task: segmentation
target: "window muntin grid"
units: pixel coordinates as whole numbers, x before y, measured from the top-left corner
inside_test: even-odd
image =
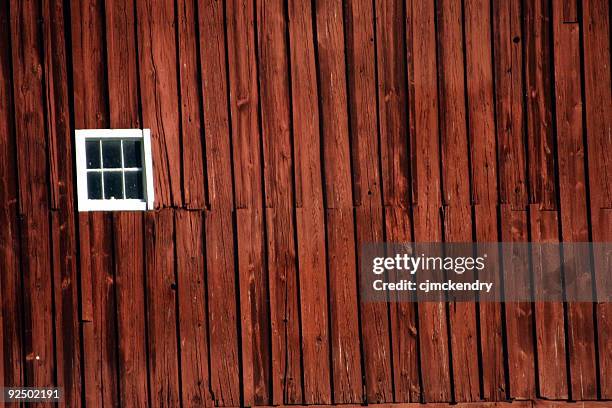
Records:
[[[75,150],[77,174],[77,184],[78,206],[79,211],[142,211],[154,208],[154,191],[151,145],[150,129],[76,129],[75,134]]]
[[[144,190],[142,158],[142,141],[137,139],[101,139],[89,138],[86,142],[87,183],[88,199],[104,200],[121,199],[144,199]]]

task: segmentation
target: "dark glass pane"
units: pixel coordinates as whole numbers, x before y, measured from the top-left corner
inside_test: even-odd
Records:
[[[142,168],[141,153],[141,141],[137,140],[124,140],[123,143],[124,165],[125,168],[129,168],[133,167]]]
[[[100,148],[99,143],[101,142],[97,141],[86,141],[86,160],[88,169],[93,169],[100,168]]]
[[[125,174],[125,179],[126,199],[144,199],[144,193],[142,175],[142,171],[126,171]]]
[[[102,178],[101,180],[102,174],[99,172],[87,172],[87,177],[88,199],[102,199]]]
[[[122,177],[122,173],[119,171],[112,172],[104,172],[104,199],[110,199],[112,198],[117,199],[123,199]]]
[[[121,168],[121,142],[117,140],[113,140],[109,141],[102,141],[103,161],[103,168]]]

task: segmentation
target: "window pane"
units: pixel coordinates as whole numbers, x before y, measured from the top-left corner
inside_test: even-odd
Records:
[[[102,199],[102,187],[101,180],[102,174],[99,172],[87,172],[87,177],[88,199]]]
[[[141,153],[141,142],[138,140],[123,140],[124,167],[128,168],[133,167],[142,168]]]
[[[125,174],[125,179],[126,199],[144,199],[144,192],[142,178],[142,171],[126,171]]]
[[[90,169],[100,168],[100,142],[97,140],[93,141],[86,141],[86,156],[87,168]]]
[[[104,199],[123,199],[122,176],[122,172],[118,171],[111,172],[104,172]]]
[[[103,159],[103,168],[121,168],[121,142],[117,140],[113,140],[109,141],[102,141]]]

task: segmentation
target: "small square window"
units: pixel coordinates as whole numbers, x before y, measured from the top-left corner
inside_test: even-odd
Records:
[[[149,129],[91,129],[76,131],[76,145],[78,203],[79,211],[134,211],[152,209],[154,204],[151,152],[150,133]]]

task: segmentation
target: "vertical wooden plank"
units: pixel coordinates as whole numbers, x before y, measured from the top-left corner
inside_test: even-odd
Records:
[[[413,114],[410,125],[411,129],[412,157],[413,162],[414,240],[421,242],[440,242],[442,238],[440,215],[441,204],[440,155],[438,117],[436,40],[434,2],[407,1],[407,43],[409,58],[409,79]],[[420,351],[423,387],[423,397],[426,402],[451,401],[448,338],[446,308],[443,303],[426,302],[419,304],[419,327]]]
[[[564,317],[563,304],[559,302],[543,301],[535,303],[536,325],[536,339],[539,387],[539,395],[545,398],[568,398],[568,393]],[[558,212],[553,210],[542,210],[538,207],[542,204],[531,204],[530,212],[531,238],[533,242],[558,243]],[[557,284],[561,288],[561,272],[556,276],[549,275],[541,276],[541,270],[553,270],[553,265],[559,265],[560,272],[560,256],[550,257],[549,253],[532,253],[534,284],[536,293],[542,293],[545,285]]]
[[[437,11],[439,75],[440,125],[442,152],[443,201],[444,209],[444,242],[472,242],[472,229],[470,193],[469,154],[467,131],[466,92],[464,64],[464,49],[462,25],[462,2],[458,0],[441,0]],[[476,322],[476,305],[471,302],[458,302],[449,305],[449,324],[450,324],[454,387],[454,398],[458,401],[474,401],[480,398],[480,378],[478,366],[478,340]]]
[[[547,0],[542,0],[524,2],[524,14],[523,18],[525,29],[524,49],[525,55],[525,68],[527,131],[527,145],[529,153],[528,173],[529,181],[529,195],[531,203],[539,203],[542,210],[557,210],[556,195],[553,124],[552,109],[553,105],[552,60],[550,20],[551,14]]]
[[[179,317],[182,397],[183,405],[192,406],[211,406],[212,402],[208,386],[210,379],[209,370],[206,292],[206,277],[205,266],[203,213],[192,211],[180,210],[175,212],[176,244],[176,257]]]
[[[497,198],[498,190],[496,156],[493,65],[490,0],[465,0],[464,5],[465,25],[467,96],[468,107],[472,186],[471,194],[474,205],[474,219],[477,242],[496,242],[500,239],[497,232]],[[506,384],[505,379],[501,311],[502,307],[499,303],[485,302],[479,304],[480,312],[480,331],[483,393],[481,397],[486,400],[501,400],[506,398]]]
[[[49,180],[47,172],[47,140],[45,132],[43,70],[41,11],[36,1],[12,1],[10,26],[12,38],[13,87],[14,97],[19,209],[19,214],[21,221],[21,238],[22,268],[25,306],[24,311],[25,335],[24,341],[25,369],[25,386],[49,386],[54,384],[54,373],[55,369],[53,333],[54,327],[54,317],[52,313],[52,289],[53,275],[51,265],[50,231],[48,210],[50,205],[47,188]]]
[[[583,118],[579,38],[579,24],[563,24],[563,5],[561,1],[555,0],[552,4],[554,51],[555,94],[559,172],[560,209],[561,211],[561,234],[563,242],[585,242],[589,240],[588,229],[586,189],[583,136]],[[571,385],[571,397],[578,400],[596,398],[597,394],[593,305],[586,303],[568,303],[568,326]],[[565,268],[566,282],[575,279],[568,269],[577,271],[577,268]],[[591,267],[589,260],[584,260],[585,264],[579,266],[581,270],[584,266],[589,272]],[[586,289],[592,285],[592,281],[588,278],[584,283]]]
[[[506,338],[508,350],[509,391],[511,396],[518,399],[531,399],[536,397],[535,380],[535,366],[533,316],[532,304],[525,302],[510,301],[505,302],[506,320]],[[509,243],[508,248],[512,248],[512,242],[528,242],[528,215],[526,210],[513,210],[509,204],[501,204],[501,241]],[[526,284],[512,279],[513,276],[528,276],[529,261],[522,252],[517,256],[506,249],[502,256],[504,257],[504,284],[506,288]]]
[[[371,1],[354,1],[349,3],[346,12],[346,40],[348,76],[349,114],[351,134],[352,168],[354,187],[354,202],[357,209],[357,242],[359,251],[364,242],[383,242],[383,211],[380,186],[380,164],[378,132],[378,115],[376,103],[376,66],[374,19],[374,9]],[[366,394],[368,402],[376,403],[393,401],[393,389],[388,312],[388,304],[382,303],[365,302],[360,305],[361,313],[362,334],[364,338],[364,364],[366,384]]]
[[[231,159],[226,68],[226,46],[224,24],[224,3],[216,1],[198,2],[202,83],[206,154],[206,168],[208,193],[211,211],[205,215],[206,264],[208,289],[208,311],[210,378],[210,390],[213,401],[218,405],[236,406],[240,404],[240,396],[237,299],[234,257],[235,257],[232,216],[234,204]]]
[[[55,320],[56,329],[55,333],[57,368],[57,383],[64,391],[62,405],[77,407],[81,405],[81,365],[78,298],[76,235],[75,219],[74,215],[72,161],[67,158],[73,158],[69,112],[67,62],[63,7],[61,3],[43,2],[45,66],[44,67],[47,114],[47,128],[49,139],[50,189],[52,193],[52,206],[59,210],[52,213],[51,229],[53,237]]]
[[[313,282],[325,278],[324,247],[320,259],[321,264],[310,262],[318,255],[312,254],[313,244],[319,246],[324,244],[324,236],[319,242],[313,242],[313,235],[303,235],[304,230],[299,227],[299,219],[294,219],[293,180],[292,168],[293,163],[289,65],[288,30],[283,1],[257,1],[257,33],[261,113],[263,148],[266,217],[269,261],[270,299],[273,339],[272,355],[264,354],[267,360],[281,359],[285,353],[290,353],[293,360],[290,365],[299,370],[299,341],[298,276],[300,285],[306,288]],[[329,380],[325,385],[325,375],[312,375],[312,367],[318,366],[318,362],[304,362],[304,367],[311,369],[304,372],[305,402],[322,403],[330,400],[324,396],[329,393]],[[322,358],[328,358],[328,351],[319,349],[315,352]],[[272,396],[270,390],[263,388],[266,399]],[[272,361],[272,367],[279,367],[279,362]],[[317,223],[319,232],[323,232],[323,226]],[[265,379],[269,382],[269,374],[266,368]],[[304,347],[304,353],[311,352]],[[312,344],[304,342],[304,346]],[[265,299],[259,300],[265,304]]]
[[[585,102],[588,157],[588,171],[589,177],[592,238],[596,242],[610,242],[612,238],[610,231],[610,215],[612,211],[612,160],[609,153],[612,149],[612,99],[610,87],[601,85],[611,82],[610,51],[610,3],[605,1],[591,0],[582,2],[582,16],[584,59]],[[601,398],[612,398],[612,305],[600,302],[597,307]],[[595,276],[598,293],[608,293],[612,285],[612,280],[605,270],[605,265],[596,260],[595,267]]]
[[[499,167],[499,196],[502,207],[500,220],[502,232],[502,241],[527,241],[528,237],[527,214],[526,210],[528,202],[526,175],[526,151],[524,141],[524,123],[523,90],[524,86],[521,29],[521,10],[519,2],[493,2],[494,51],[496,96],[497,156]],[[534,348],[531,304],[508,301],[505,306],[506,317],[510,397],[525,399],[535,396]],[[516,263],[513,267],[524,273],[528,265]],[[512,276],[509,271],[504,271],[505,276]]]
[[[118,341],[119,399],[122,405],[141,407],[148,405],[148,383],[145,320],[141,317],[146,315],[145,308],[144,234],[143,215],[136,213],[115,213],[113,217],[116,285]],[[136,45],[135,11],[133,3],[111,0],[105,1],[106,42],[110,127],[115,128],[140,128]]]
[[[20,252],[18,214],[17,173],[13,110],[14,108],[11,71],[11,46],[9,12],[9,2],[3,2],[0,6],[0,164],[0,226],[0,263],[4,269],[0,276],[0,296],[2,320],[0,332],[1,336],[1,348],[2,366],[0,370],[3,386],[19,386],[25,384],[22,377],[23,369],[23,354],[22,323],[20,318],[10,318],[14,316],[22,316],[22,301],[20,263]]]
[[[261,379],[266,353],[266,332],[269,325],[265,301],[267,297],[265,261],[263,242],[264,227],[262,209],[262,188],[261,135],[259,125],[259,98],[255,27],[255,3],[251,1],[237,0],[226,2],[226,23],[228,55],[232,140],[236,198],[238,235],[238,262],[240,293],[251,300],[248,304],[240,303],[242,336],[245,391],[244,395],[246,404],[252,404],[256,394],[254,381],[256,375]],[[276,305],[271,304],[270,309],[275,311]]]
[[[138,54],[139,60],[142,115],[143,127],[151,129],[155,192],[155,207],[182,206],[181,146],[177,72],[175,26],[175,5],[173,0],[154,1],[148,0],[138,0],[136,5],[138,24]]]
[[[298,236],[298,247],[299,271],[306,270],[308,274],[326,278],[327,259],[325,240],[325,216],[323,208],[323,191],[321,175],[320,148],[320,118],[316,70],[313,25],[313,13],[310,2],[290,0],[288,4],[289,58],[291,83],[295,185],[296,225]],[[332,313],[331,320],[332,365],[334,386],[333,401],[351,400],[351,381],[356,370],[352,370],[355,363],[354,350],[342,335],[346,326],[333,326],[335,321]],[[274,365],[280,370],[284,365],[289,364],[284,369],[292,380],[291,387],[285,387],[285,401],[301,401],[300,362],[287,359]],[[274,386],[274,402],[278,401],[278,392]],[[301,353],[299,348],[291,353],[297,357]],[[281,379],[283,374],[279,375],[274,369],[274,377]],[[349,315],[347,321],[353,321],[354,315]],[[293,344],[289,341],[285,347],[290,351],[289,347]],[[288,334],[295,335],[295,330],[290,330]],[[337,269],[343,273],[347,269]],[[343,370],[348,366],[350,370]]]
[[[144,407],[149,406],[148,395],[148,384],[145,318],[146,314],[145,293],[145,265],[143,236],[144,232],[143,221],[143,215],[136,213],[123,212],[115,214],[113,219],[114,233],[114,258],[116,282],[117,321],[118,339],[119,389],[120,393],[119,400],[127,406]]]
[[[525,56],[527,133],[527,144],[530,157],[528,165],[529,193],[531,203],[529,212],[531,233],[531,240],[535,242],[558,242],[558,213],[557,192],[555,174],[555,153],[552,110],[553,106],[551,33],[550,24],[551,14],[548,1],[528,1],[523,3],[524,7]],[[542,397],[554,399],[568,398],[567,375],[563,375],[567,371],[563,304],[547,302],[535,303],[536,341],[539,393]],[[536,293],[541,293],[542,287],[550,281],[542,281],[538,272],[546,262],[548,271],[553,263],[560,263],[559,257],[550,259],[542,257],[549,254],[533,253],[532,258]],[[561,285],[560,273],[555,283]]]
[[[203,139],[201,124],[201,104],[198,80],[200,80],[199,72],[198,49],[196,2],[192,0],[179,0],[176,4],[177,9],[178,63],[179,68],[180,108],[180,125],[182,141],[182,164],[184,205],[188,208],[195,209],[204,209],[206,202],[205,189]]]
[[[405,6],[403,1],[394,0],[375,3],[379,122],[380,134],[381,172],[385,225],[385,234],[387,242],[408,242],[412,240],[410,205],[410,181],[409,156],[407,113],[407,81],[405,35]],[[416,319],[416,308],[413,303],[390,302],[390,325],[393,363],[394,392],[394,401],[399,402],[419,401],[421,392],[419,382]]]
[[[355,250],[348,249],[355,244],[355,233],[352,214],[351,168],[349,138],[349,119],[347,109],[345,50],[342,3],[338,1],[316,1],[314,5],[314,16],[316,56],[318,74],[321,139],[324,194],[323,203],[325,208],[328,258],[329,293],[321,282],[315,298],[324,298],[329,294],[329,307],[332,331],[331,336],[334,376],[340,367],[353,370],[353,374],[362,375],[361,371],[359,347],[359,337],[356,271],[354,264]],[[343,383],[340,390],[334,389],[334,400],[363,401],[363,392],[356,377],[343,373],[339,378]],[[365,349],[373,350],[371,343],[378,341],[371,336],[367,337],[361,332],[364,365],[374,364],[373,355]],[[322,301],[318,308],[312,310],[310,320],[316,321],[318,313],[327,318],[327,304]],[[329,342],[326,327],[321,324],[316,328],[322,344]],[[306,190],[303,186],[302,200],[307,201]],[[364,211],[357,217],[365,217]],[[349,359],[353,363],[347,366]]]
[[[158,212],[150,212],[145,215],[145,261],[147,298],[146,309],[146,315],[148,326],[148,351],[151,399],[159,406],[173,407],[179,405],[180,396],[178,356],[176,302],[177,285],[175,271],[174,220],[173,214],[174,210],[166,209]]]

